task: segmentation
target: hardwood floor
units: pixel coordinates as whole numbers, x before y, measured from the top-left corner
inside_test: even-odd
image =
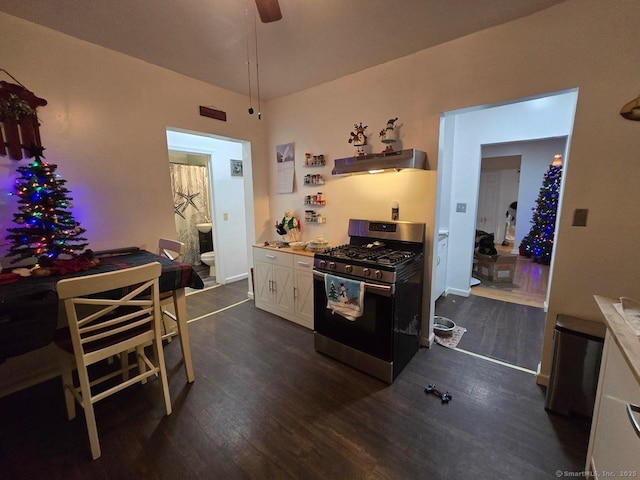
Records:
[[[314,351],[311,331],[255,308],[252,301],[239,303],[246,297],[247,282],[215,288],[187,297],[192,347],[196,381],[186,385],[179,344],[176,340],[165,348],[173,409],[172,415],[164,417],[158,380],[127,389],[96,405],[96,414],[103,456],[92,462],[82,412],[74,421],[67,421],[61,387],[58,378],[0,399],[0,477],[10,479],[122,479],[137,478],[160,479],[380,479],[555,478],[555,471],[582,472],[589,433],[587,424],[544,412],[544,390],[535,384],[532,375],[439,346],[420,350],[391,386]],[[447,405],[423,390],[428,383],[451,392],[454,398]]]
[[[513,283],[508,284],[494,283],[481,279],[482,283],[471,288],[471,294],[502,301],[543,308],[547,292],[549,276],[549,265],[544,265],[534,262],[529,258],[518,256],[516,260]],[[501,253],[510,253],[513,247],[509,246],[496,245],[496,249]]]
[[[545,313],[539,308],[477,296],[463,297],[449,295],[436,301],[436,314],[451,319],[458,325],[467,329],[459,343],[458,348],[524,368],[535,372],[540,359],[545,323]]]

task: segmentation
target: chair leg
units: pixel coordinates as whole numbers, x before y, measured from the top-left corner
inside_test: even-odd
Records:
[[[165,361],[161,339],[156,338],[153,342],[154,353],[159,370],[159,374],[162,387],[165,405],[166,413],[169,416],[172,412],[172,408],[168,384],[166,368]]]
[[[100,457],[101,453],[95,417],[93,402],[92,403],[91,389],[88,374],[86,368],[78,368],[78,373],[80,384],[82,400],[89,439],[92,457],[94,460]]]
[[[123,381],[125,381],[129,379],[129,352],[127,351],[123,351],[125,352],[120,353],[120,364],[122,372],[122,377]]]
[[[140,346],[136,347],[136,354],[139,372],[140,375],[146,371],[146,364],[144,361],[144,347]],[[141,380],[142,385],[147,383],[147,379],[146,377]]]
[[[71,420],[75,418],[76,414],[76,405],[75,398],[72,392],[74,388],[73,379],[73,363],[72,358],[67,352],[60,351],[59,356],[59,360],[61,373],[61,377],[68,419]]]

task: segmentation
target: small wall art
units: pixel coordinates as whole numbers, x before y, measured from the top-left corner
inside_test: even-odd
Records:
[[[243,175],[243,165],[241,160],[235,160],[231,159],[230,162],[231,176],[242,177]]]

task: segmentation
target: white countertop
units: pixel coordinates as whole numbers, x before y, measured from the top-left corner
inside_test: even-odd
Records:
[[[268,250],[279,251],[287,253],[312,257],[314,256],[314,252],[311,252],[303,249],[301,250],[295,250],[290,247],[283,247],[269,246],[262,244],[254,244],[253,247],[266,249]]]

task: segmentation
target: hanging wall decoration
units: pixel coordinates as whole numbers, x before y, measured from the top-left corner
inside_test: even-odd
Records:
[[[19,82],[4,69],[0,70],[9,76],[18,83],[11,83],[4,81],[0,81],[0,155],[9,155],[10,159],[20,160],[24,157],[23,152],[33,147],[42,147],[39,130],[39,124],[36,108],[47,105],[47,101],[36,96]]]

